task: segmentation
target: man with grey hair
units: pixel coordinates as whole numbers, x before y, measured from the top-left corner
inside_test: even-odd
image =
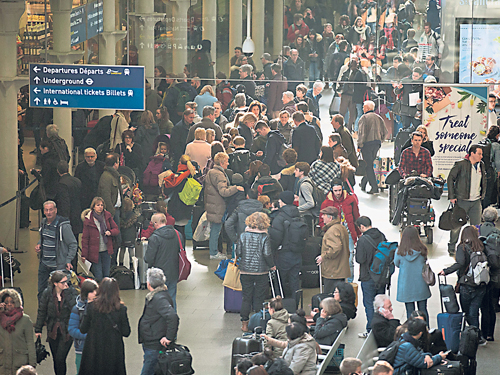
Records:
[[[59,160],[63,160],[69,163],[70,159],[70,156],[67,145],[64,139],[59,136],[59,129],[57,125],[51,124],[46,127],[47,140],[51,145],[53,150],[58,154]]]
[[[240,83],[244,86],[245,86],[246,91],[245,89],[246,94],[252,98],[255,98],[255,93],[256,85],[253,79],[252,74],[252,70],[253,70],[252,66],[248,64],[243,64],[239,69],[239,73],[241,81]]]
[[[361,368],[362,364],[361,360],[357,358],[348,357],[348,358],[343,359],[341,363],[339,368],[342,375],[362,374]]]
[[[370,182],[371,190],[366,193],[371,194],[377,194],[379,191],[378,186],[373,167],[373,163],[381,146],[381,144],[385,139],[388,133],[384,121],[381,116],[380,116],[374,112],[375,103],[369,100],[364,102],[363,107],[363,111],[364,113],[359,120],[358,139],[357,146],[363,157],[363,159],[366,163],[366,172],[360,184],[362,191],[366,191],[366,184]]]
[[[292,91],[284,91],[282,95],[282,101],[284,105],[284,107],[280,110],[282,111],[286,111],[292,116],[294,112],[298,111],[297,110],[295,106],[294,95]]]
[[[216,134],[216,141],[220,141],[222,137],[222,132],[221,127],[214,122],[216,117],[215,116],[215,108],[212,106],[204,106],[202,113],[203,117],[201,121],[192,126],[189,130],[189,132],[186,140],[186,144],[190,143],[194,141],[194,133],[196,129],[200,128],[209,129],[213,129]]]
[[[89,208],[93,198],[97,195],[99,180],[104,170],[105,165],[103,161],[97,160],[97,155],[95,149],[89,147],[84,150],[84,160],[75,168],[74,176],[80,180],[85,182],[85,188],[80,190],[80,200],[82,209]]]
[[[498,214],[497,209],[493,206],[488,206],[483,210],[482,217],[483,222],[479,228],[479,235],[482,236],[487,237],[494,232],[500,235],[500,229],[496,228],[495,224],[498,219]]]
[[[321,91],[322,92],[324,88],[324,83],[318,80],[314,82],[313,87],[306,92],[306,97],[311,99],[312,104],[309,108],[313,115],[319,119],[320,119],[319,101],[322,97]]]
[[[392,304],[388,295],[380,294],[375,297],[373,304],[374,310],[374,315],[371,322],[372,332],[379,347],[387,347],[394,340],[394,336],[397,328],[400,324],[399,320],[394,318]]]
[[[158,268],[150,268],[147,272],[147,288],[149,292],[146,296],[143,313],[139,321],[138,338],[143,347],[144,355],[143,367],[140,375],[149,375],[154,373],[155,367],[158,361],[158,356],[159,352],[176,340],[179,323],[179,318],[173,307],[173,301],[168,292],[165,282],[166,279],[162,270]]]
[[[149,240],[148,246],[144,258],[149,267],[156,267],[162,269],[167,280],[165,283],[168,288],[169,295],[172,299],[174,309],[176,310],[176,295],[178,278],[179,262],[178,256],[182,242],[181,234],[170,225],[167,225],[164,213],[157,213],[152,216],[151,221],[155,229]]]
[[[71,262],[75,256],[77,251],[77,242],[73,234],[69,219],[57,215],[57,207],[55,202],[50,200],[43,203],[43,208],[45,216],[40,225],[40,239],[35,249],[39,256],[38,283],[38,299],[47,287],[50,274],[56,270],[70,270],[73,268]]]

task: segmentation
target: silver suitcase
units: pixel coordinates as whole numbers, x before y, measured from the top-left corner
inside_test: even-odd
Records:
[[[138,259],[139,263],[138,271],[141,287],[141,289],[146,289],[147,281],[147,272],[148,266],[146,262],[144,261],[144,257],[147,250],[148,243],[147,239],[143,241],[137,241],[137,244],[135,250],[135,254]]]

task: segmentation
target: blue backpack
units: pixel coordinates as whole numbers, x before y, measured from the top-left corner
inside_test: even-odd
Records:
[[[398,247],[398,243],[394,242],[382,241],[377,245],[373,239],[367,235],[367,239],[376,249],[370,269],[370,274],[372,278],[378,286],[391,286],[391,277],[395,270],[394,257]]]

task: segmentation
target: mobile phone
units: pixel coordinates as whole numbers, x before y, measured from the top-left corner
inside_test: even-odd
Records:
[[[383,314],[384,313],[387,311],[382,307],[379,308],[379,313]]]
[[[449,350],[443,353],[446,355],[448,355],[451,351],[452,350]]]

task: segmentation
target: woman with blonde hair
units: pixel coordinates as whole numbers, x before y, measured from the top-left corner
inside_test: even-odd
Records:
[[[209,145],[210,144],[214,142],[216,138],[216,134],[214,129],[206,129],[206,141]]]
[[[194,98],[194,102],[198,105],[196,110],[199,116],[203,116],[203,108],[207,106],[213,106],[214,103],[219,100],[216,97],[215,91],[214,91],[213,87],[209,85],[205,85],[201,90],[199,94]]]
[[[185,154],[189,156],[193,160],[197,162],[199,166],[205,166],[207,162],[211,156],[211,148],[210,143],[206,141],[208,130],[211,130],[215,137],[215,132],[211,129],[205,129],[200,127],[195,130],[195,137],[194,141],[186,145]]]
[[[241,331],[248,332],[249,314],[253,306],[255,311],[259,310],[265,300],[265,296],[268,284],[268,274],[269,270],[276,270],[271,249],[270,240],[268,233],[268,229],[270,225],[269,217],[264,212],[255,212],[246,218],[245,223],[247,227],[238,240],[236,248],[236,255],[240,260],[240,278],[242,286],[242,305],[240,313],[242,324]]]

